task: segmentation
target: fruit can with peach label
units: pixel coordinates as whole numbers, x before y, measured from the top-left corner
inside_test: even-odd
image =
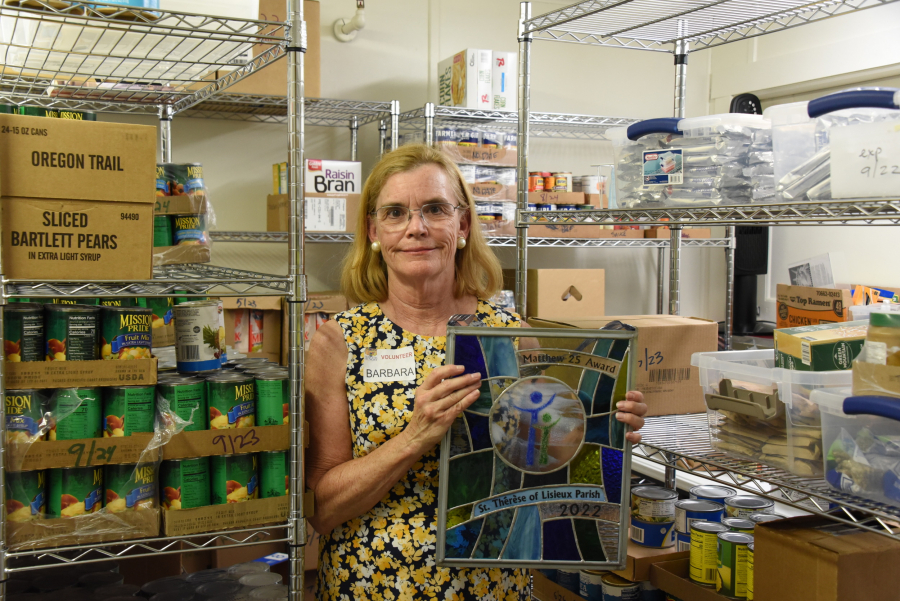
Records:
[[[21,389],[19,390],[6,390],[4,394],[6,421],[6,436],[7,442],[34,442],[45,438],[46,431],[44,427],[44,413],[46,409],[46,401],[41,391],[34,389]]]
[[[16,472],[6,472],[6,495],[5,504],[7,522],[24,522],[43,519],[45,514],[46,506],[46,473],[43,469],[34,471]]]
[[[255,453],[239,455],[226,455],[210,457],[212,477],[211,495],[211,504],[237,503],[259,498],[258,473],[258,459]]]
[[[122,360],[145,359],[151,358],[152,335],[152,309],[141,307],[103,307],[101,318],[101,357],[105,360]]]
[[[49,433],[49,440],[69,440],[87,438],[98,438],[103,436],[102,402],[99,388],[92,387],[88,388],[76,388],[58,389],[53,392],[50,401],[51,423]]]
[[[207,378],[207,387],[209,411],[209,430],[250,427],[255,426],[256,402],[253,376],[231,372],[224,372]]]
[[[68,518],[98,512],[102,506],[103,496],[103,467],[83,467],[81,468],[60,468],[48,470],[48,491],[47,518]]]
[[[4,360],[11,362],[24,362],[43,361],[45,347],[43,306],[37,303],[14,303],[3,308],[4,326]]]
[[[104,481],[105,487],[104,506],[108,512],[113,513],[151,509],[156,507],[158,485],[157,476],[157,468],[155,463],[142,463],[138,464],[109,464],[104,467]]]
[[[286,496],[289,486],[289,473],[288,469],[289,457],[289,451],[265,451],[258,454],[259,468],[260,498],[266,498]]]
[[[155,401],[155,386],[119,386],[103,388],[103,437],[119,437],[128,436],[136,432],[152,432],[154,427]]]
[[[256,372],[252,374],[255,378],[256,402],[256,424],[262,426],[288,424],[290,409],[290,383],[288,375],[282,370],[275,369],[262,372]]]
[[[90,361],[99,359],[99,333],[100,307],[80,304],[46,304],[44,327],[46,340],[45,355],[46,361]]]
[[[205,457],[195,458],[166,460],[161,463],[160,474],[160,482],[162,487],[160,499],[163,508],[172,510],[202,507],[210,505],[210,457]]]

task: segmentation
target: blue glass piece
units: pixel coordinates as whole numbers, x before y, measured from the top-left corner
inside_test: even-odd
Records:
[[[454,364],[464,366],[464,373],[480,373],[482,379],[488,378],[484,355],[478,338],[473,336],[457,336],[455,339]]]
[[[577,545],[572,523],[570,518],[544,521],[542,538],[543,544],[543,561],[582,561]]]
[[[486,516],[478,542],[472,555],[473,558],[486,559],[498,559],[505,544],[510,530],[515,512],[513,508]]]
[[[513,527],[508,540],[507,546],[503,553],[502,558],[512,560],[541,560],[541,524],[538,506],[526,506],[518,508]]]
[[[609,358],[619,361],[623,360],[628,349],[629,345],[629,340],[623,339],[613,341],[612,349],[609,354]]]
[[[523,488],[528,489],[528,488],[550,486],[564,484],[568,484],[568,467],[548,473],[542,474],[535,474],[525,473],[524,476]]]
[[[492,448],[492,443],[490,439],[489,426],[489,417],[482,415],[477,415],[467,411],[463,413],[468,424],[473,450],[480,450]]]
[[[600,378],[595,392],[593,406],[590,415],[606,413],[611,411],[611,404],[617,380],[606,374],[602,374]]]
[[[610,438],[609,446],[621,449],[624,448],[626,427],[625,424],[612,417],[609,421],[609,440]]]
[[[590,443],[595,443],[605,445],[610,445],[609,436],[609,428],[610,414],[605,415],[593,416],[587,418],[587,424],[585,436],[585,442]]]
[[[450,456],[452,457],[472,451],[466,424],[463,418],[458,416],[451,425],[451,435],[450,440],[451,444],[450,451]]]
[[[515,378],[519,377],[518,363],[512,338],[488,337],[479,338],[487,364],[487,370],[490,377],[506,376]]]
[[[598,339],[595,344],[594,349],[592,354],[596,356],[605,357],[609,357],[609,352],[612,347],[614,340],[612,339]]]
[[[522,473],[495,456],[494,461],[494,477],[492,495],[496,495],[511,491],[520,489],[522,486]]]
[[[446,536],[445,554],[447,558],[469,558],[480,533],[482,527],[483,519],[479,519],[472,522],[458,526],[447,531]]]
[[[605,447],[601,448],[601,462],[603,473],[603,479],[608,500],[612,503],[622,503],[621,498],[621,489],[623,462],[623,452],[618,450]]]

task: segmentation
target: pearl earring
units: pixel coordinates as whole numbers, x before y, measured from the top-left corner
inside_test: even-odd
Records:
[[[379,253],[381,249],[381,245],[379,241],[375,241],[371,243],[371,250],[375,253]]]
[[[457,249],[461,250],[465,248],[466,246],[466,239],[463,237],[459,237],[457,240]]]

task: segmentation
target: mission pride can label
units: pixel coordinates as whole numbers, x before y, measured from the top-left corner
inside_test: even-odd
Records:
[[[45,360],[44,325],[43,307],[36,303],[14,303],[3,308],[4,360],[10,362],[26,362],[41,361]]]
[[[55,390],[50,401],[51,421],[52,425],[49,434],[49,440],[67,440],[102,437],[102,402],[99,388],[70,388]]]
[[[212,475],[211,504],[237,503],[259,498],[257,454],[211,456],[210,460]]]
[[[32,442],[43,439],[43,434],[41,430],[45,410],[44,399],[40,391],[33,389],[23,389],[19,390],[5,390],[6,434],[7,442]]]
[[[112,464],[104,466],[104,482],[106,490],[104,507],[110,512],[114,513],[150,509],[156,506],[157,490],[158,485],[156,467],[155,463],[144,463],[140,464]]]
[[[102,340],[101,353],[102,358],[106,360],[127,360],[151,358],[152,334],[152,309],[142,307],[103,307],[102,314],[101,336]]]
[[[45,334],[46,340],[45,355],[46,361],[91,361],[99,359],[99,329],[100,307],[87,305],[45,304]]]
[[[253,377],[245,375],[229,372],[214,375],[207,379],[209,414],[209,430],[251,427],[255,426],[256,403]]]
[[[199,458],[166,460],[161,463],[161,475],[160,479],[162,488],[161,501],[163,507],[172,510],[202,507],[210,505],[210,493],[211,485],[209,456]]]
[[[288,465],[288,451],[269,451],[259,453],[259,468],[260,498],[266,498],[286,496],[289,482]]]
[[[42,470],[14,472],[6,472],[5,497],[6,520],[10,522],[25,522],[44,518],[46,501],[46,472]]]
[[[103,490],[103,467],[85,467],[83,468],[61,468],[49,470],[47,517],[52,518],[65,518],[97,512],[101,509]]]
[[[155,386],[117,386],[103,388],[103,395],[104,437],[115,437],[128,436],[136,432],[153,432],[155,405]]]

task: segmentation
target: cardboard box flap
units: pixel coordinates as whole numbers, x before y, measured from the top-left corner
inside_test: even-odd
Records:
[[[340,292],[334,291],[325,291],[323,292],[313,292],[309,293],[307,301],[304,307],[304,313],[327,313],[332,314],[347,310],[349,308],[348,301]]]
[[[225,297],[221,298],[224,309],[246,309],[269,310],[281,310],[283,296],[271,296],[235,297]]]
[[[156,197],[154,208],[154,214],[163,215],[205,214],[209,212],[210,206],[206,195],[193,195],[161,196]]]

